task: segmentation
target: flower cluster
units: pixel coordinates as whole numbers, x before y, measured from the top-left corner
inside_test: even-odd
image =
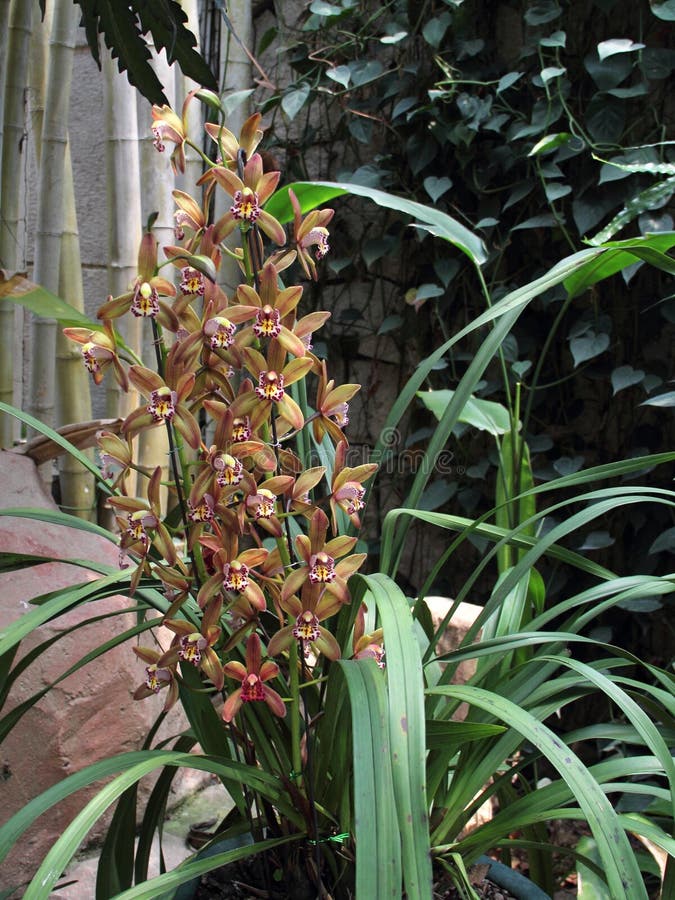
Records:
[[[167,690],[166,709],[178,698],[186,667],[194,666],[213,692],[227,691],[222,718],[229,723],[248,702],[263,701],[277,717],[287,713],[283,694],[291,691],[290,652],[296,646],[295,665],[308,672],[321,654],[333,661],[345,651],[329,628],[332,618],[351,601],[347,579],[362,566],[366,554],[354,552],[357,538],[340,533],[341,526],[359,526],[367,482],[376,466],[346,467],[348,405],[360,387],[356,384],[337,386],[328,376],[326,363],[312,352],[312,334],[328,320],[329,312],[301,313],[303,286],[283,282],[294,263],[305,277],[317,279],[317,263],[326,255],[332,210],[303,212],[295,194],[288,192],[291,247],[284,227],[264,206],[277,189],[280,172],[266,172],[256,148],[262,137],[259,114],[246,121],[238,138],[223,126],[209,124],[206,130],[218,147],[218,156],[199,180],[200,197],[176,189],[175,245],[163,248],[163,261],[151,229],[142,237],[136,278],[124,295],[108,298],[99,311],[101,330],[68,328],[65,334],[82,345],[83,360],[98,384],[109,366],[121,388],[138,396],[138,405],[123,420],[119,434],[99,434],[104,476],[113,479],[110,503],[117,519],[123,564],[131,566],[131,593],[146,579],[159,586],[170,603],[163,623],[173,635],[167,648],[138,647],[136,653],[146,664],[146,678],[134,695],[139,698]],[[186,117],[164,107],[153,109],[153,131],[158,151],[173,143],[172,166],[183,173],[187,148]],[[157,353],[152,367],[131,356],[114,327],[116,319],[128,314],[147,321]],[[133,461],[137,437],[152,428],[167,429],[171,467],[168,475],[158,466],[149,473]],[[370,655],[382,664],[381,634],[363,635],[362,614],[357,614],[346,645],[354,656]],[[223,259],[233,255],[243,274],[239,287],[226,294],[217,281]],[[214,192],[226,192],[226,212],[214,222],[209,219]],[[331,463],[330,467],[307,465],[312,442]],[[238,233],[242,246],[225,249],[224,239]],[[168,509],[163,509],[162,490],[168,488]],[[274,245],[265,257],[266,238]],[[180,272],[177,287],[170,272]]]

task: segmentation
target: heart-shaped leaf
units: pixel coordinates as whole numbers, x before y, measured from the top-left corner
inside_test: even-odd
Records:
[[[565,74],[567,68],[556,66],[549,67],[546,67],[540,71],[539,76],[544,84],[546,84],[550,81]]]
[[[613,389],[613,395],[628,387],[642,383],[646,373],[642,370],[635,370],[631,365],[625,365],[614,369],[611,375],[611,381]]]
[[[540,2],[535,3],[528,8],[523,16],[528,25],[533,26],[544,24],[557,18],[561,13],[561,9],[556,0],[540,0]]]
[[[447,12],[443,12],[441,15],[428,21],[423,28],[423,37],[433,48],[438,49],[448,28],[451,23],[451,15]]]
[[[566,32],[559,30],[551,34],[550,36],[539,39],[539,45],[543,47],[565,47],[566,43]]]
[[[574,361],[575,368],[581,363],[594,358],[604,352],[608,347],[610,343],[610,336],[606,333],[596,333],[592,331],[588,331],[582,336],[574,338],[570,340],[570,347]]]
[[[608,57],[616,54],[630,52],[636,50],[642,49],[646,46],[641,43],[636,43],[629,39],[611,39],[600,42],[597,46],[598,55],[601,61]]]
[[[360,86],[379,77],[385,69],[381,62],[374,60],[368,61],[359,61],[352,64],[350,68],[352,79],[354,86]]]
[[[589,550],[594,550],[603,549],[613,545],[615,542],[614,538],[606,531],[591,531],[585,538],[583,542],[578,548],[580,551]]]
[[[650,554],[667,551],[671,552],[675,552],[675,527],[671,527],[662,532],[655,540],[652,544],[649,549]]]
[[[442,296],[445,292],[443,288],[436,284],[430,283],[425,283],[417,288],[416,295],[418,300],[423,299],[427,299],[435,297]]]
[[[562,476],[567,476],[579,471],[583,465],[585,459],[579,455],[574,457],[562,457],[553,462],[553,467],[558,474]]]
[[[521,78],[524,73],[520,72],[510,72],[501,77],[496,88],[496,93],[500,93],[512,86]]]
[[[529,152],[527,156],[534,156],[540,154],[551,152],[570,140],[572,134],[565,132],[560,133],[555,133],[546,135],[539,140],[535,144]]]
[[[351,79],[351,71],[347,65],[341,65],[327,70],[325,74],[332,80],[342,85],[346,88],[348,86]]]
[[[651,11],[656,17],[666,21],[675,21],[675,0],[650,0]]]
[[[400,327],[404,321],[403,316],[396,314],[385,317],[377,332],[378,335],[385,334]]]
[[[314,0],[310,5],[310,11],[315,14],[324,17],[340,16],[344,11],[342,8],[329,3],[324,0]]]
[[[426,190],[434,203],[452,187],[452,180],[445,176],[442,177],[430,176],[425,178],[423,183]]]
[[[467,401],[459,417],[459,421],[495,435],[503,434],[510,430],[511,424],[509,413],[505,407],[499,403],[471,396]],[[454,390],[447,389],[432,391],[421,391],[416,394],[426,407],[440,420],[454,395]]]
[[[310,92],[310,87],[308,83],[302,83],[296,88],[283,96],[281,103],[281,108],[290,121],[294,118],[308,99]]]

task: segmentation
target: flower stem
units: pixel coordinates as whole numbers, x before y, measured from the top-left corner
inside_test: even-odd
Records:
[[[182,452],[182,447],[177,446],[174,430],[172,423],[167,418],[166,425],[169,447],[169,456],[177,499],[181,515],[181,519],[186,536],[190,526],[182,483],[182,474],[186,469],[186,464]],[[158,373],[163,377],[164,371],[164,343],[157,323],[153,317],[152,322],[153,334]],[[201,580],[195,556],[189,545],[189,541],[185,540],[192,565],[192,574],[199,588]]]

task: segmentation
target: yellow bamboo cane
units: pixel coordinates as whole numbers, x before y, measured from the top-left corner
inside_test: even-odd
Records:
[[[33,6],[25,0],[14,0],[9,4],[4,0],[1,14],[7,18],[6,51],[0,58],[5,57],[6,79],[3,85],[3,107],[2,159],[0,179],[0,195],[2,199],[2,215],[0,219],[0,266],[10,271],[26,270],[25,199],[22,192],[27,151],[26,130],[26,85]],[[4,303],[0,305],[0,401],[21,405],[22,360],[15,348],[21,346],[20,333],[16,334],[20,323],[13,304]],[[0,414],[0,447],[11,446],[19,435],[15,419]]]

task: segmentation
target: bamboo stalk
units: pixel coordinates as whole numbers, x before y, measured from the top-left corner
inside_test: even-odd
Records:
[[[2,155],[2,145],[4,130],[4,121],[5,89],[7,77],[7,57],[9,38],[10,10],[10,0],[0,0],[0,166]],[[0,179],[0,209],[1,207],[2,196],[1,192],[2,186]]]
[[[202,159],[191,149],[186,156],[186,174],[178,179],[178,187],[189,193],[194,191],[195,185],[203,170]],[[199,101],[193,100],[187,110],[187,132],[196,142],[201,142],[203,134],[203,107]],[[188,18],[187,27],[195,34],[199,46],[199,29],[198,6],[197,0],[181,0],[181,5]],[[191,90],[199,89],[200,85],[187,77],[181,72],[178,77],[177,105],[181,105]]]
[[[158,263],[165,259],[161,248],[174,243],[174,200],[172,194],[175,181],[169,158],[169,153],[159,154],[153,144],[151,129],[151,110],[147,101],[139,95],[138,102],[142,193],[141,197],[143,222],[147,220],[150,214],[156,211],[157,217],[152,231],[159,243]],[[138,444],[138,460],[141,467],[150,472],[158,465],[162,466],[163,478],[168,478],[168,441],[166,430],[162,428],[155,428],[140,433]],[[176,99],[174,68],[168,65],[164,54],[159,55],[154,51],[153,66],[162,85],[170,105],[174,108]],[[154,342],[150,322],[144,322],[142,341],[142,357],[145,364],[152,368],[156,367]],[[174,273],[170,266],[162,271],[169,280]],[[162,499],[163,506],[166,502],[165,494]]]
[[[252,87],[252,70],[251,61],[244,48],[252,47],[253,39],[252,6],[249,0],[231,0],[227,7],[229,19],[234,30],[236,38],[227,27],[223,27],[221,33],[221,58],[222,62],[219,80],[222,95]],[[241,280],[241,272],[237,264],[231,258],[225,257],[219,273],[220,283],[226,291],[233,291]],[[234,134],[238,134],[249,113],[249,103],[243,103],[228,118],[226,125]],[[226,212],[226,206],[229,201],[224,191],[217,191],[214,218],[217,219]],[[240,242],[236,232],[225,243],[232,248]]]
[[[57,393],[56,413],[58,423],[76,423],[89,421],[92,417],[90,382],[78,348],[62,334],[60,328],[57,335],[56,359]],[[59,295],[80,311],[84,312],[84,293],[71,154],[67,144],[64,171],[64,218],[59,277]],[[92,521],[96,518],[95,480],[92,474],[69,454],[59,457],[59,466],[61,495],[60,506],[67,512]]]
[[[129,290],[137,275],[138,250],[142,234],[141,190],[138,125],[136,109],[136,91],[120,72],[108,51],[103,58],[105,120],[107,124],[106,143],[106,156],[108,227],[107,256],[108,285],[111,295],[116,296]],[[109,416],[125,415],[138,404],[138,394],[134,392],[124,396],[113,378],[107,380],[106,411]],[[116,325],[127,343],[139,356],[141,351],[141,320],[126,315]]]
[[[57,330],[56,359],[56,418],[58,423],[77,423],[91,420],[91,397],[89,380],[78,349]],[[66,144],[63,183],[64,191],[64,221],[59,270],[59,295],[80,311],[84,311],[84,296],[70,144]],[[35,30],[32,37],[28,87],[31,125],[35,138],[36,160],[39,169],[41,162],[42,134],[45,109],[47,64],[49,51],[48,36],[52,32],[53,4],[48,7],[43,27]],[[92,475],[68,454],[59,457],[61,506],[69,512],[91,520],[95,515],[95,481]]]
[[[45,110],[38,181],[38,201],[34,264],[34,280],[54,293],[58,293],[62,234],[64,222],[64,166],[67,142],[67,128],[75,37],[78,23],[77,8],[66,3],[57,3],[55,9],[49,44],[48,74],[45,95]],[[31,414],[53,426],[55,418],[55,372],[57,323],[52,319],[33,317],[31,333],[31,392],[29,407]]]
[[[32,22],[32,4],[23,0],[11,0],[8,11],[3,4],[3,15],[9,11],[9,26],[7,32],[6,77],[3,92],[4,113],[3,117],[2,158],[0,177],[0,195],[2,199],[2,215],[0,219],[0,266],[11,271],[24,270],[26,266],[26,248],[24,198],[22,189],[27,147],[26,142],[25,89],[28,59],[28,51]],[[17,344],[15,308],[13,304],[0,304],[0,401],[21,405],[21,384],[22,362],[15,350]],[[19,435],[15,419],[0,414],[0,447],[11,446]]]

